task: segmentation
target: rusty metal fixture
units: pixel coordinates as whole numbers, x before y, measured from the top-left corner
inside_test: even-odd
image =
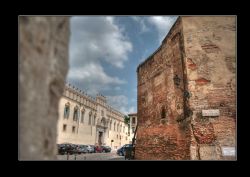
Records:
[[[184,92],[184,98],[185,96],[188,100],[191,96],[191,93],[186,90]]]
[[[181,79],[179,78],[177,74],[176,74],[174,78],[173,77],[174,83],[176,86],[179,86],[180,84]]]

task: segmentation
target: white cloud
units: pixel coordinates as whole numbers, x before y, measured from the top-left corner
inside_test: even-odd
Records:
[[[116,96],[107,96],[108,102],[111,105],[115,108],[119,110],[121,112],[125,114],[134,113],[136,111],[135,107],[131,106],[129,108],[128,99],[125,95],[118,95]]]
[[[128,98],[124,95],[117,95],[115,96],[107,96],[108,102],[115,107],[119,108],[120,109],[122,107],[126,107],[128,104]]]
[[[106,91],[111,90],[115,87],[120,88],[116,85],[124,84],[127,82],[121,79],[116,76],[112,76],[106,73],[102,65],[105,63],[113,66],[119,68],[124,68],[124,63],[128,58],[128,54],[132,51],[133,47],[131,42],[126,38],[124,34],[124,30],[115,23],[115,17],[107,16],[109,17],[100,17],[82,16],[80,17],[72,17],[70,21],[71,32],[70,43],[70,48],[69,52],[70,58],[70,66],[67,79],[70,83],[74,84],[84,90],[89,94],[93,96],[100,92],[102,93]]]
[[[170,17],[164,16],[153,16],[148,18],[148,22],[155,26],[159,34],[159,42],[161,42],[164,38],[176,20],[178,18],[174,16]]]
[[[121,90],[121,87],[117,86],[113,89],[117,91]]]
[[[118,79],[120,78],[108,76],[103,70],[103,68],[97,63],[90,63],[84,66],[73,69],[69,71],[68,78],[71,79],[82,80],[83,84],[85,80],[86,81],[93,81],[97,82],[101,84],[123,84],[127,82],[123,80]]]
[[[68,79],[71,83],[84,90],[90,95],[94,96],[98,93],[103,93],[106,91],[112,90],[114,86],[115,87],[120,88],[120,87],[115,85],[119,85],[127,83],[125,80],[122,80],[117,77],[112,77],[106,74],[101,66],[97,63],[87,63],[85,66],[79,67],[69,70],[68,77]]]
[[[140,31],[141,29],[140,33],[143,33],[149,31],[149,29],[147,25],[146,24],[146,18],[148,17],[138,16],[131,16],[131,20],[132,19],[138,23],[139,23],[140,27]]]
[[[133,47],[131,42],[123,35],[122,30],[124,30],[118,27],[114,22],[114,17],[71,17],[71,34],[70,57],[72,60],[71,65],[76,66],[83,65],[85,60],[92,61],[101,60],[101,59],[116,67],[120,68],[124,68],[124,63],[128,58],[128,53],[132,51]]]

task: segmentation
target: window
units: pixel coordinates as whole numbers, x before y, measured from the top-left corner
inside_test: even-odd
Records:
[[[93,125],[95,125],[96,119],[96,115],[94,116]]]
[[[166,114],[165,109],[163,106],[161,113],[161,119],[162,119],[166,118]]]
[[[110,129],[111,131],[112,122],[110,122]]]
[[[135,117],[133,117],[132,120],[132,124],[135,124]]]
[[[78,113],[79,115],[78,111],[78,107],[77,106],[74,108],[73,121],[77,121],[78,119]]]
[[[72,133],[75,133],[75,126],[72,126]]]
[[[89,120],[88,124],[91,125],[91,114],[89,114]]]
[[[83,109],[81,112],[81,123],[84,123],[84,115],[85,111]]]
[[[63,124],[63,132],[66,132],[67,126],[66,124]]]
[[[64,111],[64,118],[67,118],[68,120],[70,111],[70,106],[68,102],[65,106]]]
[[[117,138],[118,140],[118,136],[117,134]]]
[[[115,130],[116,122],[115,124],[114,122],[114,132]]]
[[[136,132],[135,131],[135,127],[132,127],[132,133]]]

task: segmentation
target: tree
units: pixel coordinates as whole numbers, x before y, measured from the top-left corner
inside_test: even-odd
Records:
[[[126,115],[124,117],[124,123],[129,125],[130,123],[130,117]]]

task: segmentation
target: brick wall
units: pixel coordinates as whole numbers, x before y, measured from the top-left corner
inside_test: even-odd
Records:
[[[222,147],[235,147],[235,130],[236,114],[235,79],[236,81],[235,70],[235,17],[179,17],[157,51],[141,64],[137,67],[138,85],[138,132],[136,148],[136,159],[200,159],[204,160],[223,159],[229,159],[222,156]],[[219,109],[220,115],[216,117],[203,117],[201,113],[202,109]]]
[[[185,121],[180,121],[184,115],[185,100],[184,100],[183,95],[185,84],[183,81],[184,76],[182,62],[183,53],[181,41],[182,39],[182,28],[180,18],[169,33],[168,38],[166,38],[159,49],[143,63],[138,68],[138,130],[136,146],[136,158],[139,159],[155,160],[176,159],[189,159],[190,154],[189,150],[190,144],[190,131],[188,126],[185,126]],[[174,76],[176,75],[181,79],[179,85],[174,83]]]
[[[236,105],[236,80],[236,68],[235,54],[236,52],[235,35],[236,25],[234,16],[220,17],[183,17],[183,27],[185,51],[186,56],[185,60],[187,67],[188,88],[191,94],[189,101],[190,107],[193,111],[192,128],[192,136],[194,136],[195,143],[194,147],[198,147],[197,151],[200,151],[198,159],[210,160],[219,159],[228,159],[228,157],[222,157],[222,147],[236,147],[235,139]],[[203,109],[219,109],[220,115],[216,117],[204,117],[200,114]],[[206,152],[211,151],[210,154]]]

